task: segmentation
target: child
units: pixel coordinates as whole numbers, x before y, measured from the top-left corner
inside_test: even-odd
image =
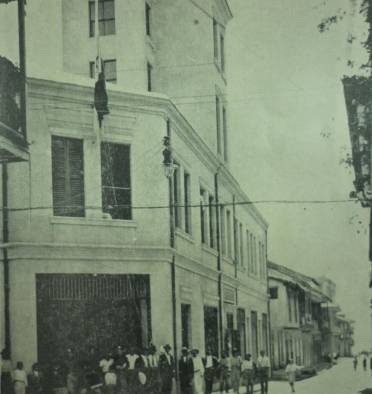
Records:
[[[109,371],[105,373],[104,379],[105,387],[105,391],[107,394],[111,394],[115,393],[115,391],[117,383],[117,377],[114,371],[114,366],[112,365],[109,366]]]
[[[297,365],[295,364],[293,359],[290,359],[285,371],[287,375],[288,381],[291,387],[293,394],[295,391],[295,387],[294,387],[296,379],[296,377]]]

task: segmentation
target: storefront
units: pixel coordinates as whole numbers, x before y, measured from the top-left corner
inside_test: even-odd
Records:
[[[78,359],[84,359],[91,350],[100,355],[111,350],[119,344],[128,349],[133,346],[139,349],[148,346],[151,335],[150,294],[150,284],[149,275],[103,274],[96,275],[84,274],[36,274],[38,358],[40,363],[62,362],[67,348],[72,348]]]

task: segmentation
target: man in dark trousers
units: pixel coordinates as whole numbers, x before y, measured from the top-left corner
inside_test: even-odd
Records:
[[[175,371],[174,357],[170,353],[172,347],[168,344],[163,346],[164,352],[160,355],[159,360],[159,370],[161,382],[161,394],[171,394],[172,390],[172,383]]]
[[[204,373],[205,385],[205,394],[210,394],[212,393],[213,385],[214,378],[215,378],[218,367],[218,362],[217,358],[213,356],[210,348],[207,348],[206,352],[206,356],[202,359],[205,371]]]
[[[192,360],[189,356],[189,352],[187,348],[183,347],[182,349],[182,353],[181,357],[179,361],[179,373],[181,393],[184,394],[192,394],[193,390],[193,382],[194,368]]]

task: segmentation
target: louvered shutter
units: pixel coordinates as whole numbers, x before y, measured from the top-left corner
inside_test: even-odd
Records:
[[[55,216],[67,216],[80,217],[84,216],[84,184],[83,161],[83,140],[52,136],[52,166],[53,188],[53,210]]]

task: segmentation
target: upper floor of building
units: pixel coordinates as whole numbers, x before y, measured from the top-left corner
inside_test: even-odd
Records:
[[[312,278],[273,262],[269,262],[269,278],[271,317],[273,327],[277,327],[296,328],[305,331],[320,331],[323,327],[323,322],[328,318],[323,312],[322,306],[328,298],[322,293],[318,282]]]
[[[266,296],[267,224],[227,168],[220,163],[217,156],[204,142],[168,97],[154,93],[146,94],[127,93],[112,84],[110,91],[110,114],[105,117],[102,130],[98,127],[96,114],[93,106],[93,89],[89,84],[83,85],[35,79],[29,79],[28,84],[28,108],[30,151],[30,162],[10,166],[8,187],[10,238],[11,245],[79,247],[86,257],[86,248],[114,249],[125,246],[134,258],[143,258],[142,251],[150,250],[153,258],[159,259],[162,251],[169,249],[170,239],[169,180],[165,176],[163,165],[163,139],[169,132],[175,168],[172,178],[172,196],[174,204],[175,248],[180,257],[192,262],[207,274],[218,270],[218,257],[220,252],[222,269],[226,276],[237,282],[247,283]]]
[[[229,115],[226,94],[226,69],[228,64],[226,56],[225,39],[227,25],[232,16],[227,0],[97,0],[98,15],[96,15],[96,2],[92,0],[77,1],[73,0],[35,0],[26,4],[26,59],[28,76],[46,79],[54,79],[63,73],[95,79],[95,63],[98,52],[103,60],[107,84],[115,84],[124,91],[155,92],[166,94],[188,120],[204,141],[225,163],[229,161]],[[0,54],[17,61],[17,51],[14,38],[17,34],[16,11],[16,2],[0,5]],[[94,27],[98,19],[98,30]]]

